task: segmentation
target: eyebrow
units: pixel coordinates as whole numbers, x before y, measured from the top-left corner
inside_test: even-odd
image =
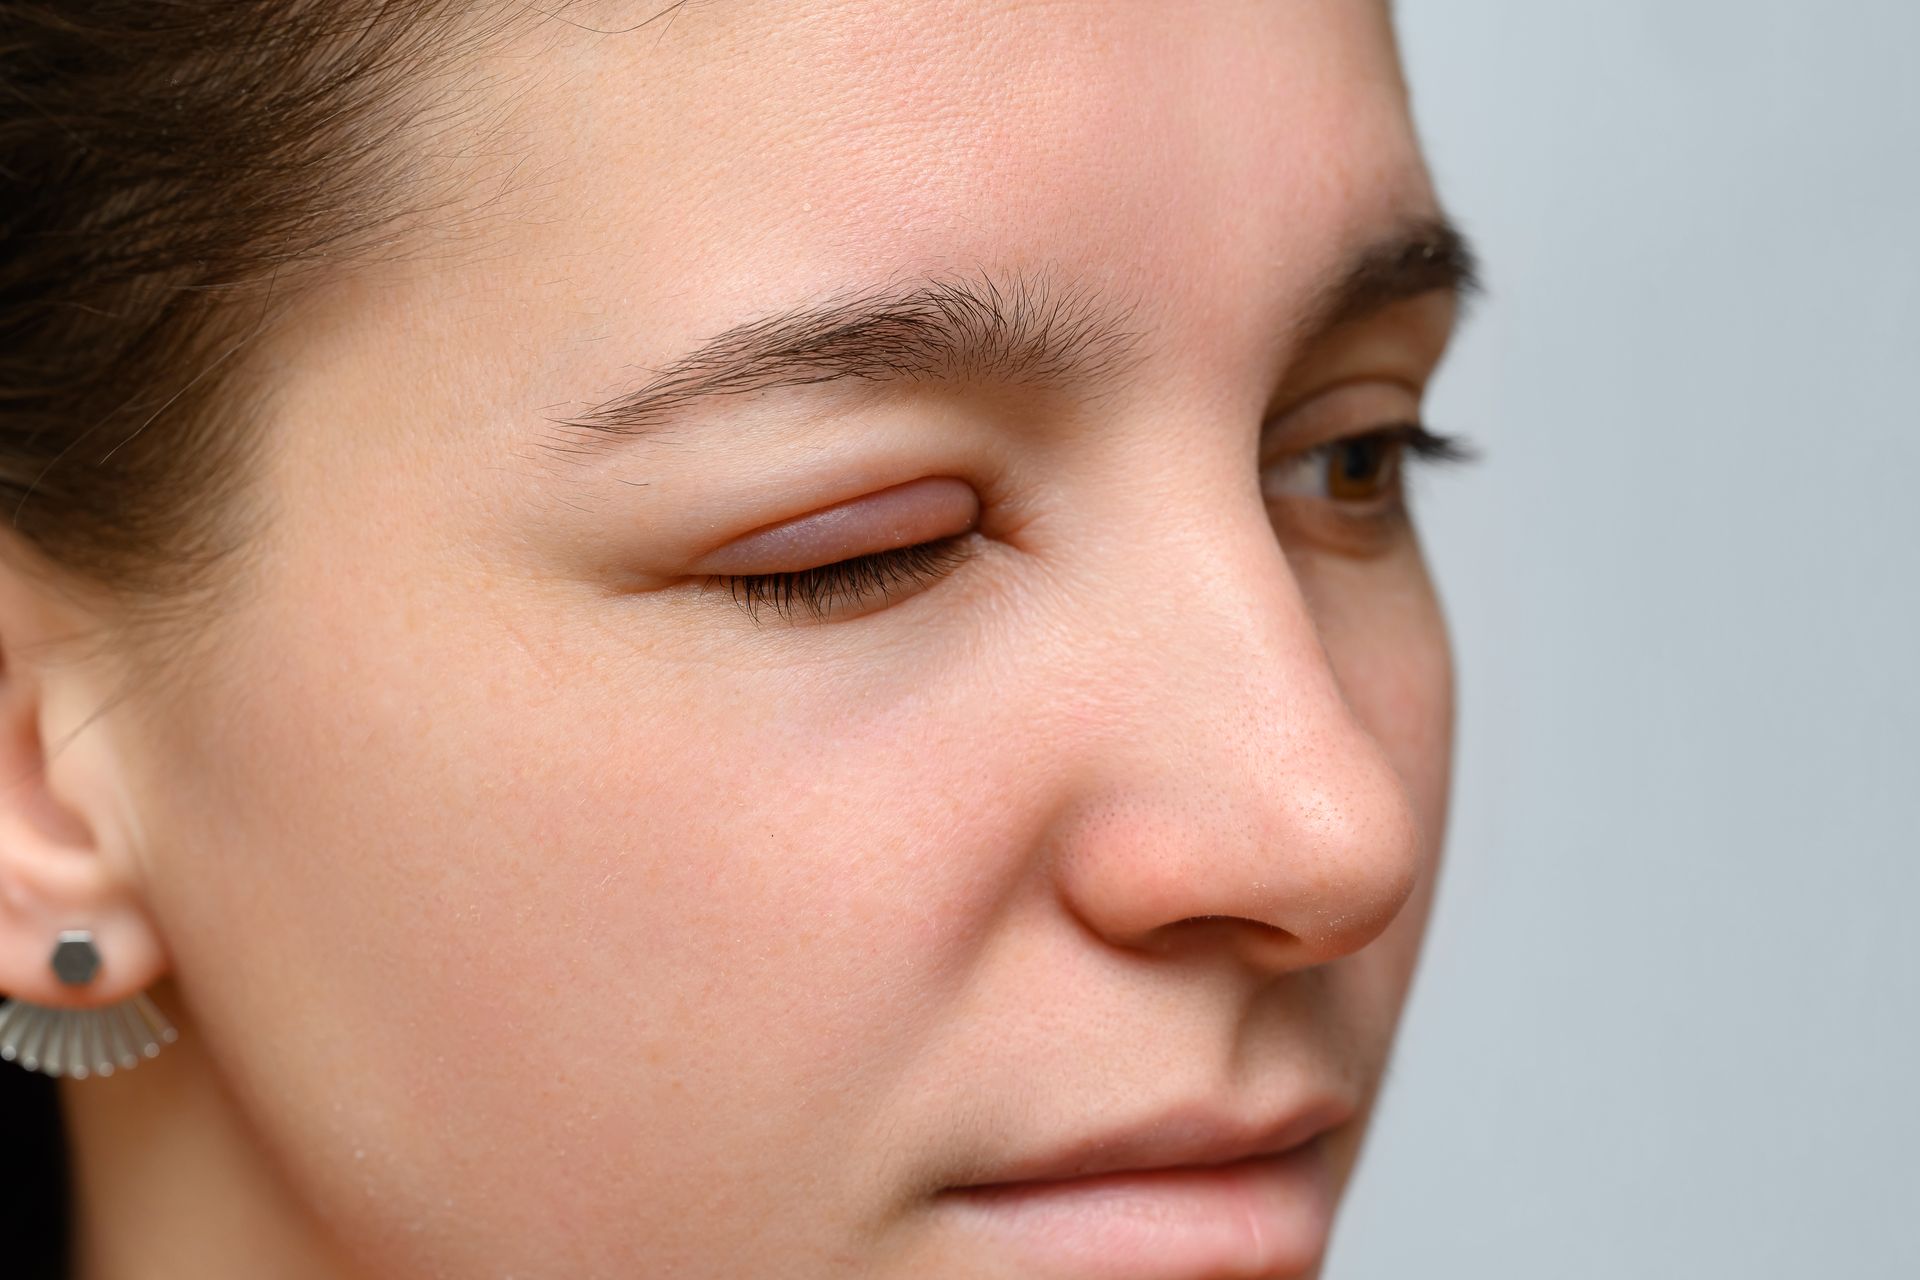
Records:
[[[642,384],[576,416],[548,419],[559,431],[545,446],[561,455],[592,456],[623,440],[657,436],[692,405],[710,398],[843,380],[983,382],[1029,386],[1100,385],[1123,376],[1141,357],[1143,333],[1129,326],[1138,304],[1104,296],[1045,272],[1002,279],[983,269],[975,274],[941,276],[847,292],[731,328],[657,370]],[[1442,216],[1418,220],[1363,248],[1313,292],[1291,340],[1300,347],[1403,301],[1443,290],[1462,298],[1480,292],[1478,258],[1456,226]]]

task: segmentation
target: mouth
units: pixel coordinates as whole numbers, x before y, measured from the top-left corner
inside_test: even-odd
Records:
[[[1327,1140],[1353,1113],[1341,1103],[1327,1102],[1296,1113],[1277,1125],[1243,1127],[1189,1110],[1128,1133],[1065,1149],[1051,1157],[1014,1166],[1028,1175],[953,1188],[940,1197],[955,1227],[1018,1264],[1018,1274],[1049,1280],[1178,1280],[1234,1274],[1278,1278],[1310,1275],[1322,1260],[1332,1229],[1336,1194]]]

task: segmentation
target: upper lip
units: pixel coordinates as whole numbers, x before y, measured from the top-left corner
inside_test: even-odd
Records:
[[[1352,1118],[1355,1106],[1331,1095],[1320,1095],[1280,1112],[1253,1117],[1202,1104],[1186,1104],[1162,1112],[1146,1120],[1072,1141],[1049,1151],[1015,1161],[988,1181],[970,1184],[967,1190],[1023,1182],[1052,1181],[1122,1172],[1223,1164],[1251,1157],[1276,1154],[1306,1142]]]

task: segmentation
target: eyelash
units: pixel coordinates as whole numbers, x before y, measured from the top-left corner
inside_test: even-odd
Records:
[[[792,618],[796,604],[804,605],[816,619],[824,616],[833,602],[843,598],[857,603],[900,584],[918,586],[947,574],[974,554],[965,545],[970,533],[961,533],[921,544],[869,554],[800,571],[752,575],[709,575],[708,584],[723,585],[757,622],[759,607],[769,606],[784,617]],[[1328,450],[1352,441],[1370,440],[1397,445],[1423,462],[1454,463],[1471,461],[1478,455],[1461,437],[1434,433],[1418,422],[1401,422],[1315,446],[1315,450]]]
[[[1474,447],[1461,435],[1436,433],[1417,421],[1404,421],[1386,425],[1370,431],[1325,442],[1308,451],[1330,450],[1351,442],[1371,440],[1400,446],[1420,461],[1431,463],[1462,463],[1474,461],[1478,455]]]
[[[792,617],[796,602],[805,605],[816,619],[824,615],[832,602],[843,597],[858,604],[877,590],[884,595],[889,587],[904,583],[915,586],[942,576],[972,556],[963,544],[970,534],[962,533],[918,545],[873,553],[796,572],[749,575],[712,575],[708,582],[726,585],[735,600],[757,621],[759,606],[769,605],[783,616]]]

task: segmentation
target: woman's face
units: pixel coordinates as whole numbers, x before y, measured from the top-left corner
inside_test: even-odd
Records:
[[[243,607],[215,619],[166,716],[118,720],[141,837],[141,887],[169,951],[182,1017],[295,1192],[369,1270],[421,1276],[974,1277],[1310,1275],[1366,1126],[1429,909],[1447,789],[1451,699],[1444,628],[1396,487],[1392,428],[1413,421],[1453,320],[1453,279],[1380,4],[1322,0],[1287,4],[691,4],[662,16],[578,7],[487,55],[415,140],[445,179],[406,253],[359,268],[267,339],[267,513]],[[1195,1138],[1198,1112],[1238,1126],[1338,1124],[1264,1190],[1159,1192],[1160,1219],[1058,1189],[990,1206],[953,1188],[1021,1177],[1049,1155],[1140,1124]],[[795,572],[936,542],[858,573],[743,584],[712,576]],[[1250,1219],[1220,1209],[1243,1194],[1274,1199]]]

